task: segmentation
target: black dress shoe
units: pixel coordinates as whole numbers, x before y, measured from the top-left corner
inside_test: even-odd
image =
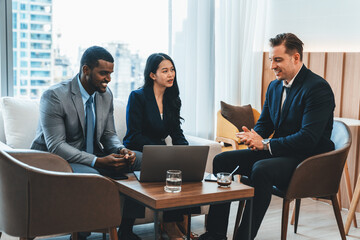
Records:
[[[223,235],[218,234],[209,232],[205,232],[204,234],[200,235],[201,236],[197,239],[200,240],[227,240],[227,237]]]
[[[141,238],[132,231],[118,231],[118,236],[119,240],[141,240]]]

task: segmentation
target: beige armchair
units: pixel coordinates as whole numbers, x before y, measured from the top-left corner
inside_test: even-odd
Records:
[[[26,239],[31,239],[38,236],[85,231],[90,231],[96,229],[109,229],[111,239],[117,240],[116,227],[120,225],[122,213],[122,201],[115,183],[108,179],[99,175],[91,174],[73,174],[70,165],[63,159],[53,154],[28,150],[22,151],[5,152],[0,149],[0,231],[9,235]]]
[[[245,149],[247,148],[244,144],[240,143],[240,139],[236,137],[236,133],[238,133],[239,129],[229,121],[225,118],[222,115],[220,109],[217,113],[217,123],[216,140],[217,142],[221,142],[232,145],[230,146],[232,147],[224,147],[223,146],[222,151]],[[254,121],[255,125],[260,116],[260,114],[256,109],[252,109],[254,118]]]

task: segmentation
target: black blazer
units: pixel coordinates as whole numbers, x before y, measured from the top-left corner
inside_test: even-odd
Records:
[[[270,143],[271,151],[274,156],[288,156],[297,157],[303,159],[313,155],[329,151],[334,149],[334,143],[330,140],[333,123],[333,113],[335,106],[334,96],[330,86],[323,78],[313,73],[303,65],[293,83],[288,96],[287,96],[283,106],[282,112],[280,111],[283,86],[282,81],[276,80],[272,81],[269,85],[266,94],[266,98],[261,115],[254,129],[257,132],[264,138],[268,138],[274,131],[274,135]]]
[[[131,92],[127,106],[126,115],[127,131],[123,141],[126,148],[133,150],[142,151],[144,145],[165,145],[165,138],[169,135],[171,136],[173,145],[189,145],[183,134],[183,132],[179,124],[172,124],[168,121],[166,112],[164,107],[163,116],[163,121],[161,118],[152,87],[146,87]]]

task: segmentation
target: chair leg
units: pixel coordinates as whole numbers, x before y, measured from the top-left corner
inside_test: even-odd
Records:
[[[78,240],[78,236],[77,232],[74,232],[71,234],[72,240]]]
[[[112,240],[118,240],[117,230],[116,227],[112,227],[108,229],[109,233],[109,239]]]
[[[236,233],[239,226],[245,204],[245,201],[241,200],[243,201],[239,201],[239,204],[236,218],[235,223],[233,237],[233,239],[235,239]]]
[[[288,220],[289,210],[290,200],[288,200],[284,198],[283,201],[282,219],[281,236],[281,240],[286,240],[287,236],[287,232]]]
[[[295,220],[294,229],[294,233],[297,233],[298,222],[300,209],[301,199],[296,199],[295,202]]]
[[[337,223],[340,232],[341,238],[342,240],[346,240],[346,238],[343,224],[341,215],[339,206],[336,195],[332,195],[331,197],[333,208]]]

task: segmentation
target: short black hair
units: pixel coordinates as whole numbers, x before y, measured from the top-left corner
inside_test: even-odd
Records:
[[[273,38],[270,38],[270,46],[273,47],[278,46],[282,44],[284,44],[286,51],[287,54],[294,54],[295,51],[299,53],[300,55],[300,59],[302,62],[303,56],[303,43],[295,34],[291,33],[282,33],[277,35]]]
[[[105,61],[113,63],[114,61],[113,57],[112,56],[107,50],[102,47],[96,46],[92,46],[85,50],[85,51],[82,56],[80,63],[80,73],[83,66],[86,65],[91,69],[99,65],[98,60],[105,60]]]

